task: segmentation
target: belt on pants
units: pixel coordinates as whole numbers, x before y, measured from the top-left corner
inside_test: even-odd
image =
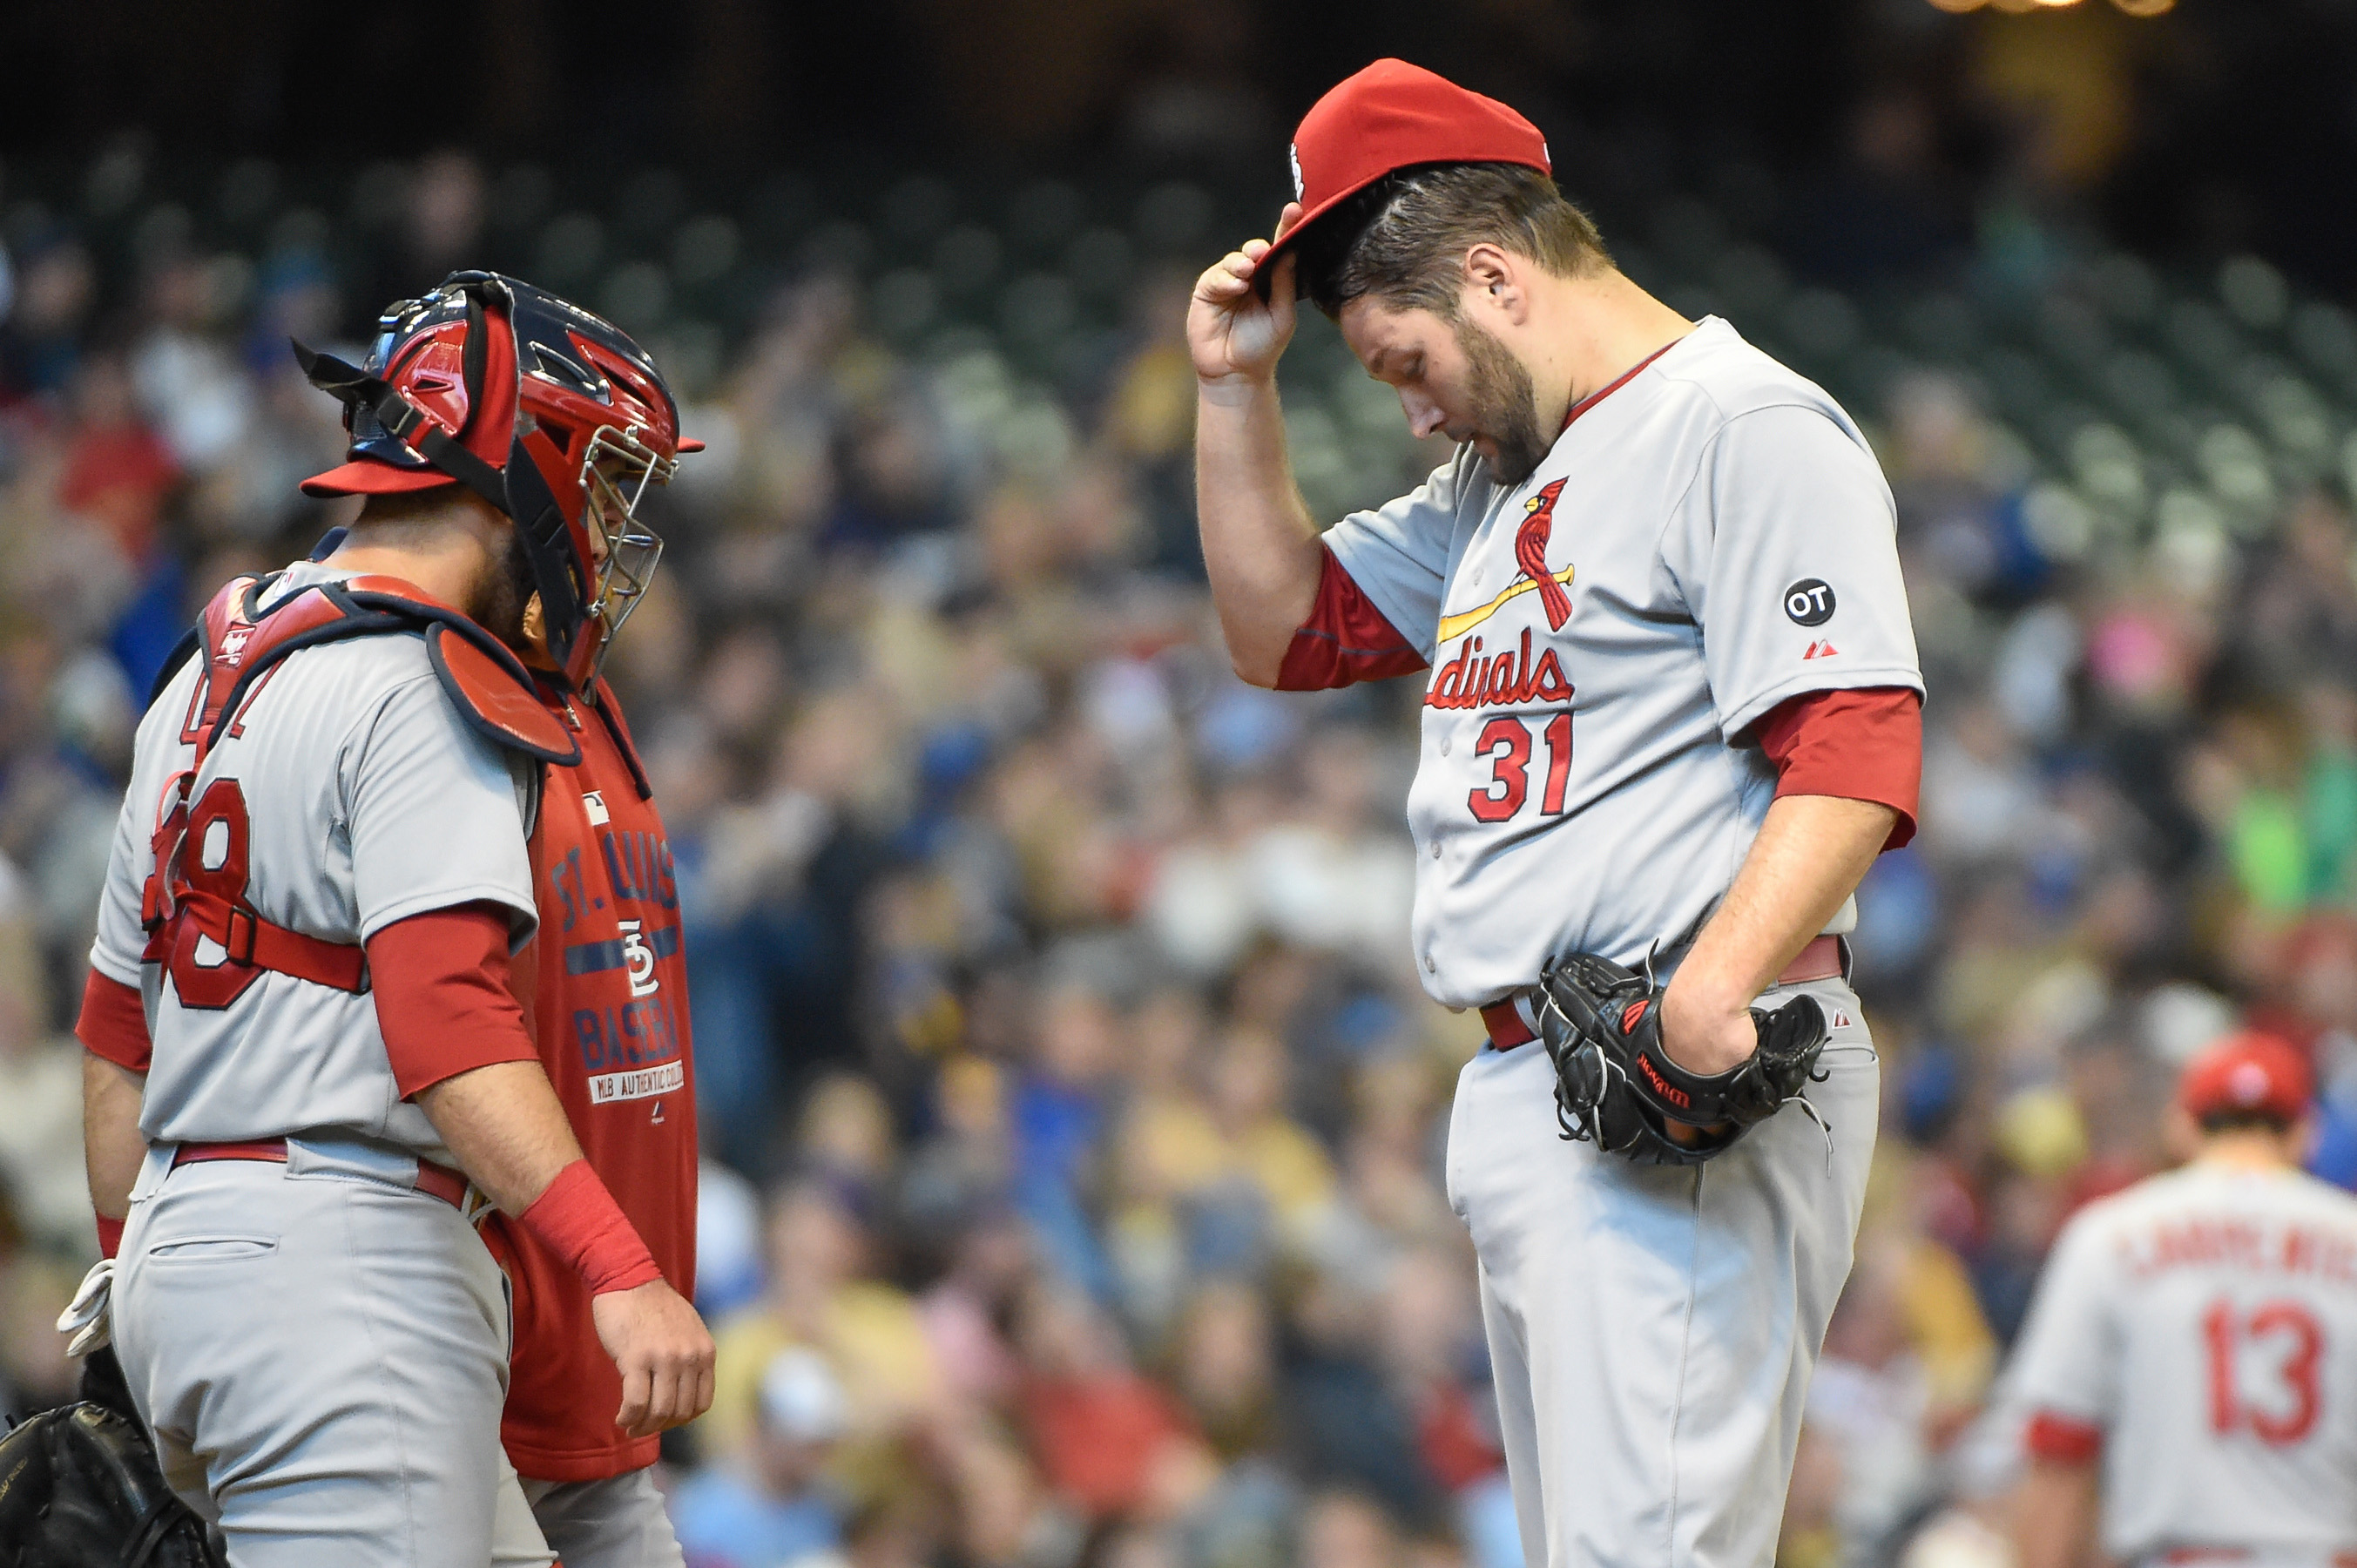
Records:
[[[1780,986],[1839,977],[1845,973],[1845,960],[1840,937],[1823,934],[1811,940],[1771,983]],[[1480,1009],[1492,1047],[1502,1052],[1531,1042],[1539,1037],[1522,1004],[1529,993],[1521,993]]]
[[[288,1157],[286,1139],[275,1138],[246,1142],[182,1144],[176,1151],[171,1164],[174,1169],[187,1165],[223,1161],[247,1161],[285,1164]],[[470,1182],[461,1172],[420,1159],[417,1164],[414,1189],[444,1201],[471,1218],[474,1212],[469,1203]]]

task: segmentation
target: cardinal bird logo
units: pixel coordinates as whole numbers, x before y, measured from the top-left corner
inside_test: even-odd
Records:
[[[1545,560],[1551,535],[1554,508],[1566,480],[1557,478],[1525,503],[1526,517],[1518,529],[1514,547],[1517,564],[1537,589],[1551,628],[1560,630],[1572,610],[1571,601],[1562,584],[1550,575]]]
[[[1560,630],[1573,607],[1565,587],[1575,577],[1575,567],[1569,564],[1550,574],[1544,562],[1552,530],[1553,510],[1566,479],[1554,480],[1525,502],[1525,518],[1519,526],[1513,546],[1519,575],[1487,603],[1441,618],[1438,640],[1451,643],[1489,618],[1514,598],[1534,591],[1538,592],[1552,628]]]

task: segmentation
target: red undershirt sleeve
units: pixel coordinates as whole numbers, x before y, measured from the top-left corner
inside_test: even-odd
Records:
[[[1921,697],[1912,690],[1899,686],[1805,693],[1779,704],[1761,719],[1753,733],[1780,775],[1776,795],[1823,795],[1883,803],[1899,814],[1884,849],[1901,848],[1914,837],[1921,769]]]
[[[1321,546],[1321,566],[1317,594],[1308,620],[1297,629],[1281,664],[1275,685],[1277,690],[1298,691],[1325,689],[1408,673],[1426,667],[1426,660],[1371,602],[1329,550]]]
[[[490,905],[469,905],[413,916],[382,929],[366,944],[379,1024],[397,1084],[404,1099],[464,1072],[500,1062],[539,1059],[520,1005],[509,985],[508,913]]]
[[[2043,1409],[2034,1414],[2024,1431],[2024,1446],[2032,1456],[2050,1463],[2064,1465],[2083,1465],[2093,1463],[2100,1455],[2104,1440],[2103,1429],[2098,1425]]]
[[[75,1033],[89,1052],[130,1072],[145,1073],[150,1069],[151,1049],[141,992],[93,970],[89,973]]]

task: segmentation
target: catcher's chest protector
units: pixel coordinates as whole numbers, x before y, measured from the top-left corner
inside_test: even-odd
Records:
[[[252,699],[282,660],[306,648],[362,636],[401,633],[423,636],[442,689],[471,726],[502,747],[565,767],[578,763],[579,748],[565,726],[537,699],[529,674],[511,651],[473,621],[396,577],[362,575],[300,590],[264,614],[257,607],[274,578],[233,578],[210,601],[187,649],[205,660],[178,737],[196,748],[189,763],[168,779],[156,806],[153,867],[142,893],[142,923],[149,939],[143,961],[177,963],[175,973],[193,972],[196,942],[206,938],[228,956],[220,965],[203,965],[225,980],[200,1002],[223,1007],[266,969],[356,993],[368,988],[365,957],[360,945],[324,940],[264,919],[237,891],[216,888],[205,866],[189,865],[188,845],[204,843],[217,816],[212,786],[190,798],[210,754],[222,736],[241,735]]]

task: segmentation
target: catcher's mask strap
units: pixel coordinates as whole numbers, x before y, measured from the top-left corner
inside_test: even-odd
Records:
[[[296,339],[289,339],[298,363],[311,383],[353,408],[372,412],[384,429],[438,469],[470,489],[505,514],[511,510],[501,472],[448,435],[438,424],[384,381],[328,353],[314,350]]]

